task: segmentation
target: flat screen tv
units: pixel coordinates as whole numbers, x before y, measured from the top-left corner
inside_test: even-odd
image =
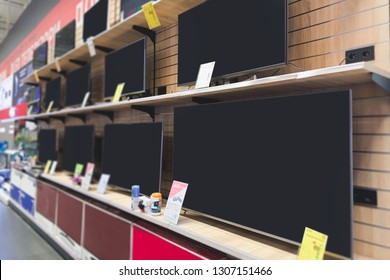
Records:
[[[33,55],[33,69],[38,69],[46,65],[47,64],[48,46],[48,42],[46,41],[34,50]]]
[[[49,106],[51,101],[53,101],[52,109],[57,109],[60,107],[61,93],[61,77],[58,77],[58,78],[48,81],[46,85],[45,102],[45,108],[46,110]]]
[[[199,66],[204,63],[216,61],[213,75],[214,79],[227,79],[245,74],[254,73],[259,70],[283,66],[287,64],[287,0],[261,0],[255,1],[251,0],[233,1],[209,0],[179,15],[178,26],[178,84],[194,84],[197,78]]]
[[[120,124],[106,125],[104,131],[102,155],[102,172],[111,175],[110,180],[110,184],[130,190],[132,185],[140,185],[140,192],[149,196],[151,193],[160,191],[161,172],[161,166],[163,135],[162,123],[143,123],[141,124]]]
[[[297,244],[301,242],[305,226],[329,235],[327,251],[341,256],[352,257],[352,194],[351,95],[349,91],[274,98],[174,108],[174,139],[173,178],[190,184],[183,204],[186,208]]]
[[[70,72],[66,74],[66,87],[65,102],[65,106],[73,106],[82,104],[86,93],[90,91],[91,85],[90,74],[91,68],[90,63]]]
[[[59,31],[56,33],[55,40],[55,57],[60,57],[68,52],[73,49],[74,49],[75,45],[75,20],[73,20]]]
[[[141,10],[142,10],[142,5],[143,5],[148,2],[150,2],[150,0],[121,0],[121,18],[124,19]]]
[[[29,107],[31,106],[33,107],[31,112],[34,113],[39,113],[40,111],[40,106],[41,90],[41,86],[31,86],[29,90],[28,99]]]
[[[85,171],[87,163],[93,163],[94,159],[94,144],[95,146],[94,125],[84,125],[82,126],[65,126],[65,132],[63,146],[64,154],[63,169],[70,172],[74,172],[76,164],[84,164],[83,174]]]
[[[102,32],[106,30],[107,26],[108,4],[108,0],[99,0],[93,7],[84,14],[83,29],[83,38],[84,42],[90,37],[95,36]]]
[[[56,129],[42,129],[39,131],[38,138],[38,162],[45,164],[48,160],[55,161],[57,160],[57,134]]]
[[[141,93],[145,91],[145,74],[146,52],[146,40],[144,38],[136,42],[128,45],[109,54],[105,57],[105,76],[104,80],[105,86],[105,90],[104,97],[107,98],[114,96],[118,84],[125,83],[125,86],[123,90],[122,96],[128,95],[134,93]]]

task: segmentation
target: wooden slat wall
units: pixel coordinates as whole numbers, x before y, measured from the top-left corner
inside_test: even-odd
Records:
[[[343,64],[346,50],[375,44],[376,65],[390,71],[390,57],[389,0],[288,0],[289,10],[288,55],[290,64],[280,70],[278,74],[297,72],[301,68],[308,70]],[[370,82],[364,85],[352,86],[353,94],[353,149],[354,185],[378,191],[378,207],[372,208],[361,206],[354,206],[354,244],[355,254],[374,259],[390,259],[390,107],[390,98],[387,92]],[[157,30],[157,55],[156,86],[163,88],[169,93],[177,92],[177,54],[178,48],[177,23]],[[173,106],[161,106],[156,108],[156,120],[164,123],[164,140],[162,186],[163,195],[167,196],[173,179],[172,172]],[[93,100],[100,100],[103,94],[103,58],[96,58],[93,64]],[[144,113],[130,109],[126,111],[115,112],[114,123],[152,122],[151,118]],[[152,89],[152,59],[153,48],[149,41],[147,50],[148,82],[147,88]],[[103,125],[111,122],[108,118],[92,114],[88,119],[88,123],[98,124],[98,133],[102,133]],[[118,6],[113,7],[119,0],[110,0],[110,26],[118,21]],[[270,75],[274,70],[258,73],[259,77]],[[69,118],[65,124],[73,124],[79,120]],[[57,122],[50,125],[59,127],[63,132],[63,126]]]

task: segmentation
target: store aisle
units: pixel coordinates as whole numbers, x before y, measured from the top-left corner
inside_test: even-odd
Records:
[[[9,207],[0,202],[0,260],[59,260],[63,258],[39,235]]]

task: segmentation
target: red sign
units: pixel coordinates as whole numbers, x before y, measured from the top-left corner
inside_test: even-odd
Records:
[[[28,111],[28,103],[22,103],[22,104],[6,109],[0,111],[0,120],[13,118],[26,116]]]

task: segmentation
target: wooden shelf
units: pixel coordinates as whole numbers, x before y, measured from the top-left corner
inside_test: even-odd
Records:
[[[195,98],[208,98],[217,100],[221,100],[238,97],[242,98],[245,97],[258,97],[264,94],[276,94],[308,91],[313,90],[328,89],[334,87],[342,87],[346,88],[353,85],[374,82],[373,77],[380,77],[388,81],[390,78],[390,72],[381,69],[376,67],[370,63],[363,62],[359,63],[339,66],[271,77],[225,85],[218,86],[202,89],[197,89],[157,96],[148,97],[113,103],[109,102],[81,108],[69,108],[54,112],[27,116],[25,119],[32,120],[45,119],[58,116],[66,116],[74,114],[89,114],[97,111],[101,112],[108,111],[106,112],[130,109],[134,106],[149,106],[172,105],[191,102]]]
[[[297,246],[282,244],[282,242],[273,241],[269,238],[265,237],[260,237],[255,233],[249,233],[241,234],[245,230],[235,232],[228,229],[228,226],[221,227],[215,226],[202,222],[202,218],[195,219],[181,215],[178,225],[173,224],[167,221],[162,216],[154,216],[137,211],[131,210],[131,199],[130,194],[128,195],[122,193],[109,190],[103,195],[96,192],[96,185],[92,185],[90,191],[83,191],[80,186],[74,186],[68,173],[57,173],[53,175],[41,174],[42,178],[46,179],[61,186],[84,195],[98,201],[121,210],[143,220],[170,230],[223,252],[240,259],[269,259],[292,260],[297,258]]]
[[[100,46],[113,49],[117,49],[137,40],[145,36],[132,28],[136,25],[143,27],[148,28],[147,23],[142,11],[139,11],[105,31],[94,37],[94,42],[95,46]],[[161,28],[176,22],[178,21],[178,15],[204,2],[204,0],[160,0],[153,3],[161,24]],[[71,59],[88,62],[91,60],[87,44],[85,43],[80,46],[70,51],[57,59],[62,71],[70,71],[78,67],[75,63],[70,62]],[[56,63],[55,61],[35,71],[39,77],[43,77],[51,79],[58,77],[60,74],[55,71],[56,67]],[[28,84],[36,84],[34,72],[21,81]],[[104,54],[97,50],[97,55]]]

